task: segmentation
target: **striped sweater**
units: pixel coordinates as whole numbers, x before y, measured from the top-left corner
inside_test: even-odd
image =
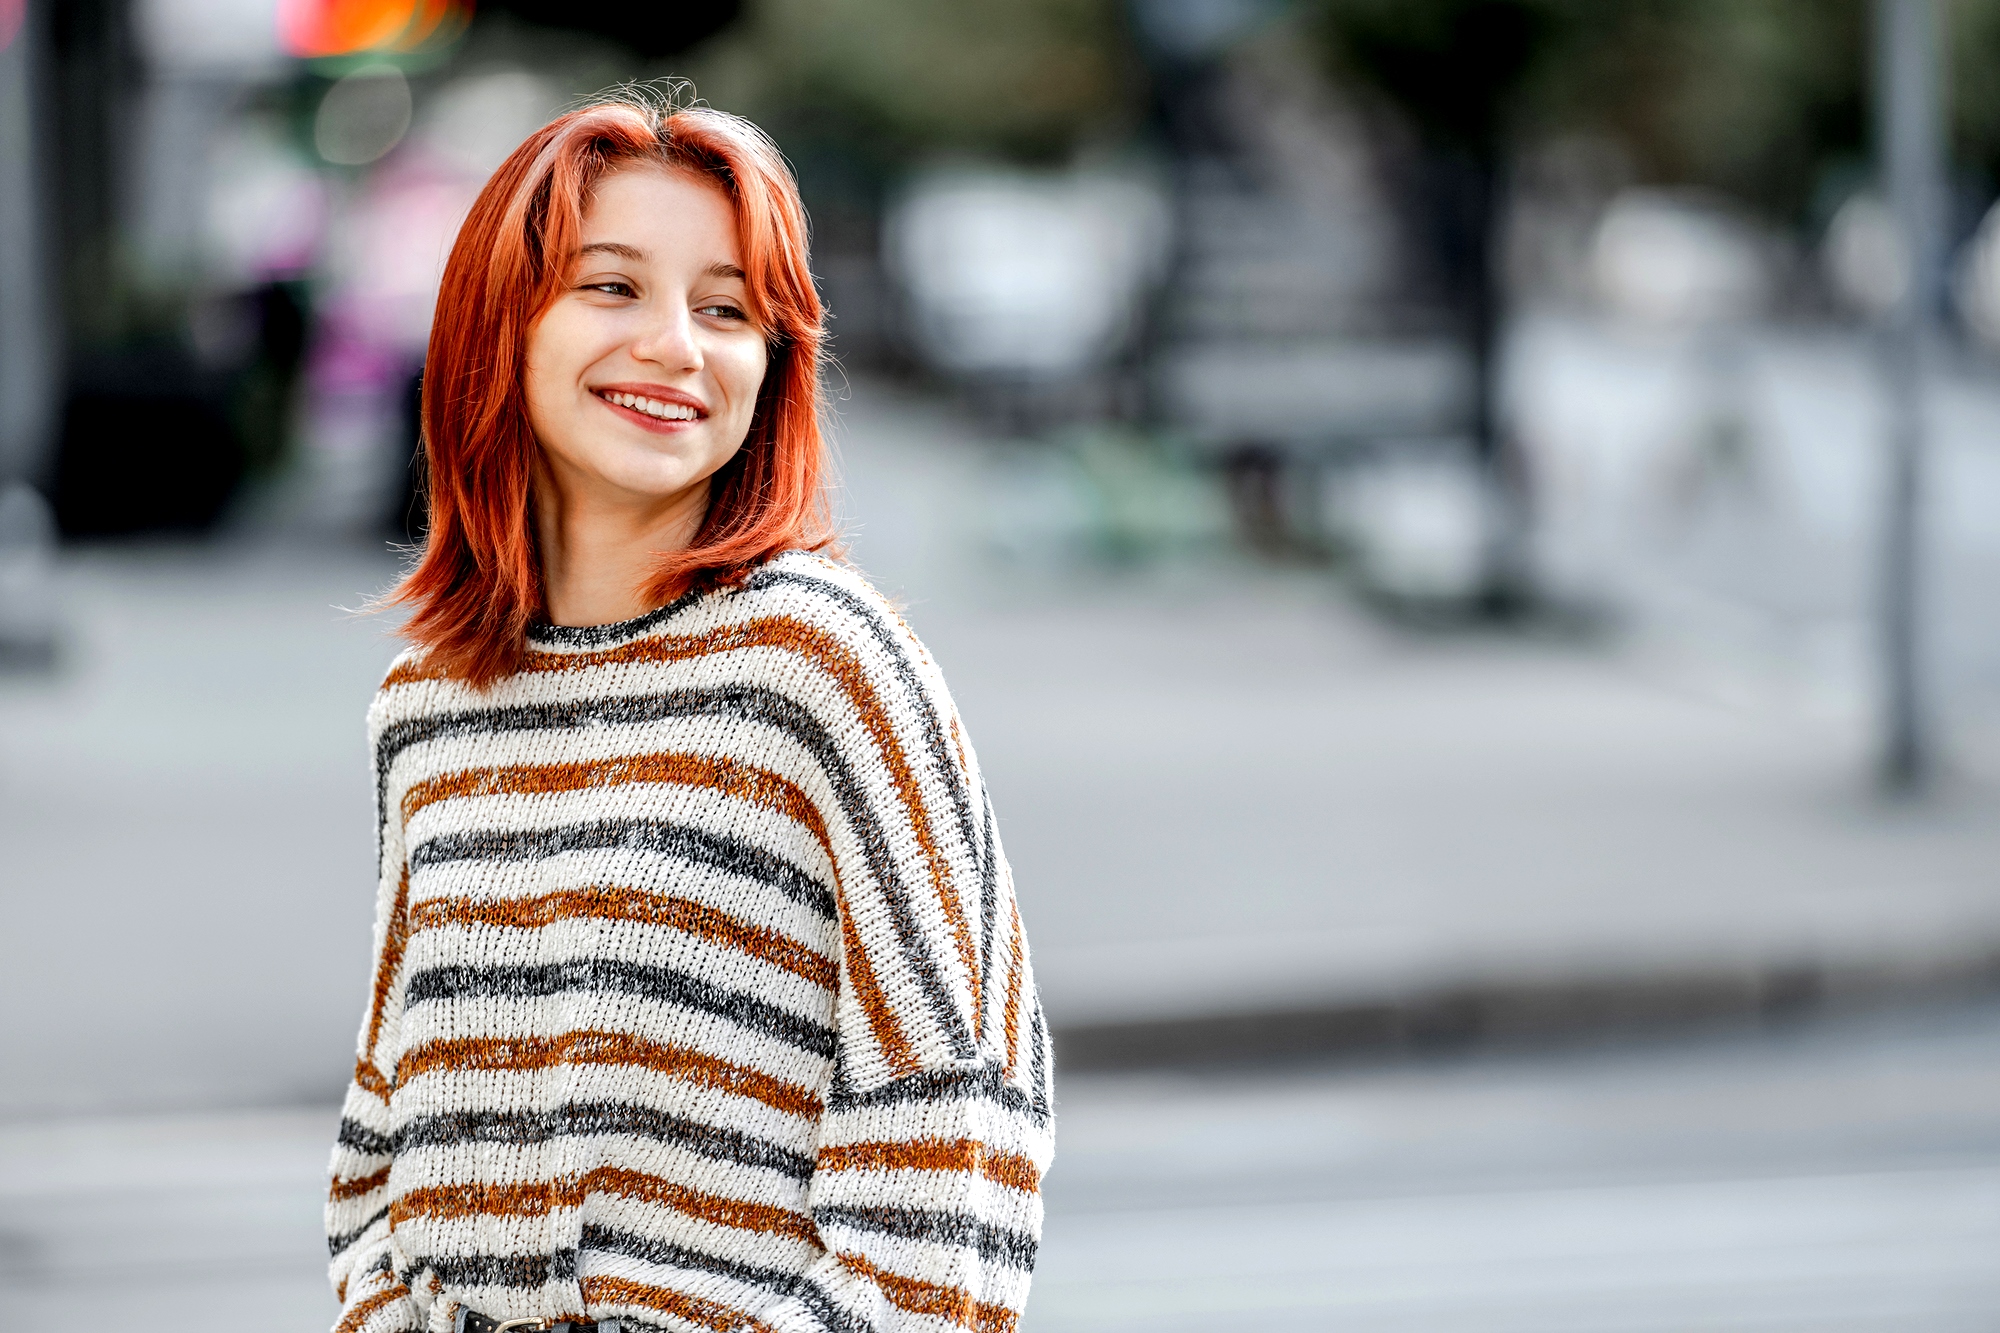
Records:
[[[444,1332],[462,1305],[494,1317],[614,1318],[646,1328],[822,1333],[1012,1329],[1025,1303],[1042,1218],[1038,1184],[1052,1156],[1049,1046],[1009,875],[975,761],[936,666],[892,609],[853,572],[797,551],[765,563],[739,588],[693,595],[623,625],[535,630],[524,669],[479,693],[405,654],[391,669],[370,712],[379,815],[380,881],[373,984],[333,1160],[327,1219],[341,1333]]]

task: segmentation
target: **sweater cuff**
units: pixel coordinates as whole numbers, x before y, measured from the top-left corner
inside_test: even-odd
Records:
[[[391,1274],[380,1269],[371,1269],[357,1277],[350,1286],[342,1314],[332,1333],[418,1333],[423,1327],[423,1321],[412,1299],[409,1288]]]

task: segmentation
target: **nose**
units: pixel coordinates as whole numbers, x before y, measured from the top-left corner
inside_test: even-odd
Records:
[[[639,360],[653,363],[670,372],[699,371],[703,364],[703,356],[697,333],[697,327],[685,299],[659,302],[635,338],[632,347],[633,355]]]

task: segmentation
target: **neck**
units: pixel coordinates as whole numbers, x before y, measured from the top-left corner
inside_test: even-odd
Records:
[[[540,543],[546,613],[551,623],[562,626],[585,626],[613,623],[645,614],[657,605],[648,592],[659,556],[689,547],[706,513],[709,489],[707,480],[665,501],[624,502],[586,494],[561,486],[545,467],[536,487],[537,529]]]

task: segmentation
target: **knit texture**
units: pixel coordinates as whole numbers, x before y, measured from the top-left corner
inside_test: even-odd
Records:
[[[400,657],[370,709],[381,840],[373,986],[333,1160],[327,1222],[342,1333],[445,1333],[461,1304],[493,1317],[618,1318],[643,1327],[812,1333],[1013,1328],[1024,1305],[1042,1222],[1039,1182],[1052,1156],[1049,1047],[1012,886],[976,763],[936,666],[893,610],[851,570],[797,551],[763,564],[742,587],[695,595],[621,626],[537,629],[523,670],[482,693]]]

